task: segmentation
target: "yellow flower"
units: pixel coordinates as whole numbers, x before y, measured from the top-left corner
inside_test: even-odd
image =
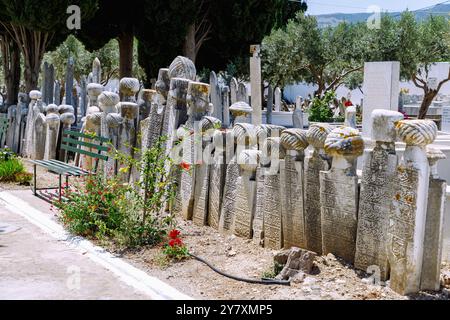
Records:
[[[127,173],[129,169],[127,168],[129,167],[123,167],[119,169],[119,172],[122,173]]]

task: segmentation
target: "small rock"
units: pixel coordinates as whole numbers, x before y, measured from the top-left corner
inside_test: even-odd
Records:
[[[316,283],[318,281],[315,278],[311,277],[306,277],[305,279],[304,277],[303,284],[306,286],[310,286]]]
[[[332,260],[336,260],[336,258],[332,253],[328,253],[326,257],[328,261],[329,260],[332,261]]]
[[[290,279],[292,283],[299,283],[303,282],[306,276],[306,274],[302,272],[298,272],[297,274],[292,277],[290,278],[292,279]]]
[[[346,281],[342,279],[340,279],[336,280],[336,283],[339,284],[345,284],[346,282]]]
[[[441,281],[442,285],[448,287],[446,286],[450,286],[450,271],[444,271],[441,275]]]
[[[232,257],[236,255],[238,253],[236,251],[232,250],[231,250],[227,252],[227,256]]]

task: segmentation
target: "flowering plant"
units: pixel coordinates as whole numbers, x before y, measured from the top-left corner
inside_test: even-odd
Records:
[[[181,232],[176,229],[172,229],[168,234],[168,242],[165,246],[164,244],[163,252],[166,256],[172,259],[177,260],[181,260],[188,257],[189,254],[186,246],[179,236],[180,236]]]

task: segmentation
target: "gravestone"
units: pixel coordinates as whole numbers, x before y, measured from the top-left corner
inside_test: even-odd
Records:
[[[266,118],[266,123],[268,124],[272,124],[272,119],[273,105],[274,95],[273,88],[270,84],[268,87],[267,103]]]
[[[46,147],[47,141],[46,142],[47,130],[46,117],[43,113],[39,113],[35,120],[34,127],[34,134],[33,139],[35,142],[33,153],[31,158],[35,160],[41,160],[45,158]]]
[[[264,201],[262,207],[262,213],[264,221],[263,225],[264,239],[264,247],[276,250],[281,249],[283,245],[282,212],[281,208],[283,202],[281,198],[282,190],[280,178],[280,162],[285,156],[285,151],[280,142],[281,138],[272,136],[264,140],[262,155],[261,165],[264,170]]]
[[[12,151],[19,154],[22,150],[24,144],[23,137],[25,136],[26,118],[28,109],[27,106],[27,101],[28,95],[24,93],[18,93],[18,103],[16,108],[15,117],[16,123],[15,121],[14,128],[15,132],[14,133],[14,138],[12,146]]]
[[[214,160],[210,170],[209,196],[208,219],[208,225],[218,230],[219,224],[220,214],[222,206],[223,192],[224,188],[227,164],[227,154],[226,152],[227,146],[233,145],[231,130],[226,131],[216,130],[213,137],[214,151]]]
[[[202,225],[206,223],[207,215],[207,192],[208,188],[206,175],[209,175],[208,164],[211,151],[207,151],[208,160],[203,158],[203,148],[202,133],[213,128],[217,122],[220,127],[220,121],[213,117],[205,117],[211,112],[212,106],[208,101],[209,89],[209,85],[203,83],[190,81],[188,85],[186,103],[188,118],[186,125],[179,129],[185,134],[182,140],[182,163],[187,164],[190,168],[189,173],[185,170],[181,171],[180,184],[181,213],[184,218],[188,220],[193,218],[195,201],[196,184],[200,184],[197,188],[198,193],[203,189],[205,193],[201,205],[195,218],[196,222]],[[210,144],[209,140],[206,145]]]
[[[441,131],[445,132],[446,133],[450,133],[450,106],[443,106],[442,108],[441,127]]]
[[[327,136],[331,131],[332,129],[330,125],[323,123],[311,124],[307,132],[307,141],[313,148],[312,153],[305,158],[304,172],[305,174],[305,212],[305,232],[307,248],[308,250],[313,251],[321,255],[322,252],[321,210],[320,196],[320,172],[325,171],[329,169],[329,163],[326,159],[326,157],[324,150],[324,144]]]
[[[384,281],[387,280],[389,273],[389,267],[387,255],[387,236],[389,221],[390,200],[395,193],[396,188],[395,181],[398,158],[395,151],[395,141],[397,140],[395,128],[395,123],[404,118],[401,113],[394,111],[379,109],[372,111],[372,140],[376,143],[374,149],[365,153],[359,203],[358,222],[355,261],[355,267],[364,271],[367,271],[369,267],[375,265],[379,267],[380,271],[380,280]]]
[[[301,129],[286,129],[281,135],[281,144],[286,151],[285,159],[280,162],[281,201],[281,205],[283,232],[283,242],[285,248],[294,247],[306,248],[306,243],[304,217],[304,174],[303,170],[304,158],[304,150],[308,145],[306,131]]]
[[[302,106],[302,98],[301,96],[297,96],[296,99],[295,109],[293,112],[292,118],[293,120],[293,127],[303,129],[304,126]]]
[[[80,94],[80,108],[81,114],[80,116],[81,118],[85,116],[86,114],[88,100],[87,102],[87,87],[86,78],[84,75],[81,77],[80,86],[81,89]]]
[[[237,163],[239,164],[241,171],[241,175],[237,178],[236,187],[236,197],[235,204],[234,221],[232,230],[235,235],[245,238],[250,239],[252,238],[252,226],[254,214],[256,195],[256,171],[259,161],[261,151],[257,150],[244,150],[237,156]]]
[[[265,194],[264,196],[265,190],[264,185],[265,177],[264,173],[266,170],[258,165],[256,172],[256,197],[255,212],[253,220],[252,230],[253,236],[253,243],[259,246],[264,246],[264,224],[263,207],[265,199]]]
[[[445,154],[438,149],[427,148],[427,156],[430,167],[429,195],[427,208],[424,241],[424,253],[422,267],[420,290],[426,290],[439,291],[440,287],[440,279],[443,244],[444,212],[444,207],[446,195],[446,181],[439,178],[437,171],[437,162],[446,158]]]
[[[71,105],[72,103],[72,91],[73,87],[74,67],[74,61],[72,57],[69,57],[66,69],[66,73],[65,94],[65,103]]]
[[[365,62],[364,67],[364,80],[363,84],[364,100],[364,104],[362,118],[362,133],[364,137],[370,138],[371,134],[371,121],[370,119],[373,109],[385,109],[394,111],[398,111],[398,98],[400,89],[399,87],[400,65],[399,61],[388,61],[386,62]]]
[[[253,109],[245,102],[241,101],[240,101],[230,106],[229,111],[231,115],[231,122],[233,126],[237,123],[251,123],[251,118]]]
[[[52,111],[47,113],[45,118],[46,128],[45,151],[44,160],[56,159],[56,151],[59,131],[60,123],[60,119],[59,114],[56,107]]]
[[[27,118],[24,141],[23,156],[28,157],[32,156],[33,142],[34,122],[39,113],[34,107],[41,98],[42,96],[41,92],[36,90],[32,90],[29,94],[31,100],[28,107],[28,111]]]
[[[251,45],[250,48],[250,53],[253,55],[250,59],[250,71],[251,93],[251,105],[253,110],[252,117],[252,123],[255,125],[260,125],[262,122],[262,96],[261,87],[262,83],[261,72],[261,66],[260,45]]]
[[[71,130],[71,126],[75,123],[76,119],[76,117],[74,111],[74,107],[70,105],[61,105],[58,107],[58,111],[60,115],[60,121],[61,121],[59,137],[58,141],[60,142],[64,133],[64,131],[69,130]],[[59,142],[57,146],[57,150],[59,149],[59,160],[66,162],[67,158],[67,151],[63,149],[59,148],[59,147],[60,143]]]
[[[280,112],[281,110],[281,99],[282,93],[280,88],[278,87],[276,87],[274,92],[275,102],[275,106],[274,111],[276,112]]]
[[[61,104],[61,85],[59,81],[60,80],[56,80],[54,84],[54,104],[59,105]]]
[[[430,120],[402,120],[396,123],[397,134],[406,144],[401,164],[397,167],[396,192],[392,200],[388,233],[388,258],[390,266],[390,288],[396,292],[403,295],[418,292],[420,289],[424,249],[425,229],[427,213],[430,171],[426,153],[426,145],[431,144],[435,139],[437,132],[436,124]]]
[[[358,209],[358,178],[356,174],[356,163],[357,157],[363,154],[364,148],[363,140],[358,130],[348,127],[338,127],[332,131],[327,136],[324,147],[326,153],[333,157],[332,168],[328,171],[320,171],[320,178],[321,223],[322,237],[322,254],[332,253],[350,263],[354,263],[354,258],[356,246],[357,219]]]
[[[345,110],[345,118],[344,125],[350,127],[357,129],[356,116],[356,107],[352,106],[348,106]]]
[[[101,82],[101,65],[100,61],[97,57],[93,60],[92,67],[92,82],[100,84]]]
[[[216,73],[213,71],[211,71],[210,76],[210,100],[213,105],[213,107],[212,116],[222,121],[223,119],[223,110],[221,93],[221,89],[219,86],[218,79]]]
[[[16,105],[12,105],[8,107],[7,114],[8,124],[8,128],[6,133],[5,144],[7,146],[11,149],[13,145],[15,129],[16,117],[16,111],[17,107]]]
[[[230,105],[230,89],[228,86],[224,86],[222,89],[222,97],[223,115],[223,119],[222,124],[224,128],[229,128],[231,122],[230,121],[230,113],[229,109]]]
[[[231,105],[237,102],[238,102],[238,94],[239,86],[236,78],[233,77],[230,82],[230,103]]]

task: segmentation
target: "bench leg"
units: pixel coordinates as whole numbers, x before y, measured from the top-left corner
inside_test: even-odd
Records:
[[[58,196],[59,198],[59,202],[61,202],[61,198],[62,186],[62,176],[63,175],[59,174],[59,192]]]
[[[33,193],[36,197],[37,193],[37,185],[36,187],[37,180],[36,175],[37,171],[36,164],[34,164],[34,176],[33,189]]]

